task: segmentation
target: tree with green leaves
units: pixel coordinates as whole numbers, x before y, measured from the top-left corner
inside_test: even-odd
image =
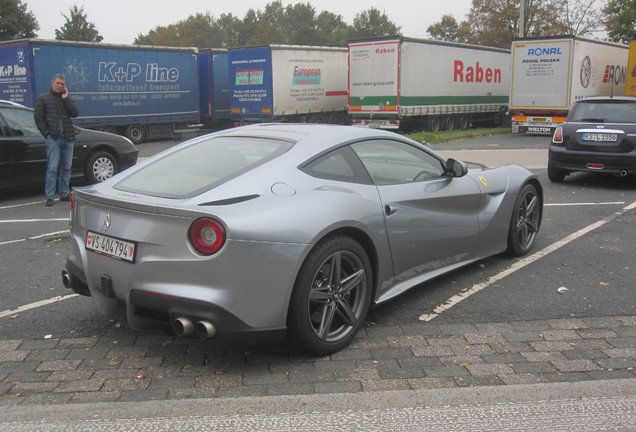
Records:
[[[246,36],[249,38],[251,32],[247,23],[230,13],[228,14],[222,14],[217,21],[223,35],[223,39],[220,45],[215,46],[219,48],[226,48],[232,46],[240,46],[245,45],[245,41],[241,39]]]
[[[347,42],[350,28],[343,20],[342,16],[327,11],[323,11],[317,16],[316,25],[319,30],[318,44],[326,46],[345,46]]]
[[[317,15],[314,7],[309,3],[300,3],[284,6],[281,0],[276,0],[267,4],[263,10],[249,9],[242,20],[231,14],[222,14],[218,20],[209,14],[197,14],[175,24],[157,27],[146,34],[139,34],[133,44],[153,45],[194,46],[201,48],[221,48],[256,45],[279,44],[346,46],[350,37],[367,37],[393,35],[399,35],[399,29],[385,14],[374,8],[361,12],[355,17],[353,26],[347,25],[339,15],[324,11]]]
[[[0,40],[10,40],[28,38],[33,38],[37,37],[36,31],[41,29],[33,13],[27,10],[27,5],[23,4],[21,0],[0,0]]]
[[[513,39],[519,36],[520,0],[473,0],[471,9],[466,20],[456,26],[452,16],[444,16],[441,21],[435,23],[429,27],[429,33],[432,38],[451,41],[466,42],[478,45],[509,48]],[[601,8],[602,0],[524,0],[524,10],[523,37],[553,36],[558,35],[591,36],[603,28],[603,18]],[[622,0],[632,2],[636,0]]]
[[[382,36],[397,36],[401,35],[400,30],[401,28],[391,21],[385,13],[373,7],[369,9],[356,14],[353,21],[353,27],[350,34],[351,38],[364,38]]]
[[[170,46],[181,46],[207,48],[224,46],[225,34],[221,26],[213,16],[208,13],[197,13],[190,16],[186,19],[167,26],[158,26],[146,35],[140,35],[135,39],[134,44],[143,45]]]
[[[636,0],[609,0],[603,11],[605,15],[605,24],[609,35],[609,39],[615,42],[626,43],[636,39]]]
[[[285,15],[286,13],[285,8],[280,0],[268,3],[265,7],[263,11],[257,10],[257,16],[258,20],[256,26],[256,31],[249,41],[249,45],[270,44],[277,44],[290,43],[286,30],[287,24]]]
[[[83,41],[88,42],[100,42],[104,39],[99,33],[94,24],[94,23],[88,21],[87,15],[84,11],[84,8],[75,5],[69,9],[70,13],[69,16],[62,14],[62,15],[66,20],[63,26],[59,29],[55,29],[56,39],[59,40]]]
[[[308,45],[316,44],[321,38],[320,32],[317,26],[316,10],[308,3],[298,3],[294,5],[288,5],[285,10],[285,31],[288,35],[288,40],[295,44]]]
[[[443,16],[439,22],[434,23],[427,28],[427,32],[432,39],[453,42],[465,42],[459,32],[459,25],[455,18],[449,14]]]
[[[519,35],[519,19],[520,15],[519,0],[473,0],[471,9],[468,15],[468,19],[460,24],[459,32],[467,42],[478,45],[505,48],[510,48],[512,40]],[[524,0],[524,37],[531,37],[545,36],[561,34],[567,34],[566,26],[559,21],[560,15],[554,11],[560,11],[559,0]]]

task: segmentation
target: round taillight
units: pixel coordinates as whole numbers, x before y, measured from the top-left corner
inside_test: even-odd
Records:
[[[189,241],[194,249],[199,253],[203,255],[212,255],[218,252],[224,244],[226,239],[226,233],[224,227],[216,220],[209,218],[199,218],[192,223],[189,230],[188,237]]]

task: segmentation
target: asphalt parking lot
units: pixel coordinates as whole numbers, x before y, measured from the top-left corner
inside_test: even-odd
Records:
[[[99,317],[89,299],[72,295],[61,286],[60,275],[67,243],[68,202],[47,209],[37,192],[15,194],[0,202],[0,247],[2,251],[0,313],[0,407],[83,403],[361,393],[385,391],[561,383],[631,379],[636,377],[636,305],[633,300],[634,275],[633,252],[636,192],[634,180],[580,176],[559,186],[547,181],[541,149],[506,148],[494,137],[475,143],[469,150],[456,143],[437,150],[465,155],[464,159],[492,157],[492,164],[516,162],[526,165],[539,175],[546,189],[546,206],[541,236],[532,254],[518,261],[495,257],[440,278],[372,311],[363,331],[349,348],[325,358],[314,358],[287,344],[264,347],[222,348],[196,339],[183,339],[157,331],[134,331],[127,328],[124,320]]]

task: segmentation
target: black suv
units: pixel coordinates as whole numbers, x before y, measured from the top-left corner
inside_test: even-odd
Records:
[[[575,171],[598,172],[622,176],[636,173],[636,97],[627,96],[594,97],[581,100],[572,107],[565,123],[556,128],[549,150],[548,176],[551,182],[562,182],[567,175]]]

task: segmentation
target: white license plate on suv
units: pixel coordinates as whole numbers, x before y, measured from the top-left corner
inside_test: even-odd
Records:
[[[136,249],[136,243],[96,233],[90,231],[87,232],[85,248],[113,258],[129,262],[134,262]]]
[[[618,138],[618,134],[608,133],[593,133],[587,132],[582,134],[582,138],[584,141],[607,142],[616,142]]]

